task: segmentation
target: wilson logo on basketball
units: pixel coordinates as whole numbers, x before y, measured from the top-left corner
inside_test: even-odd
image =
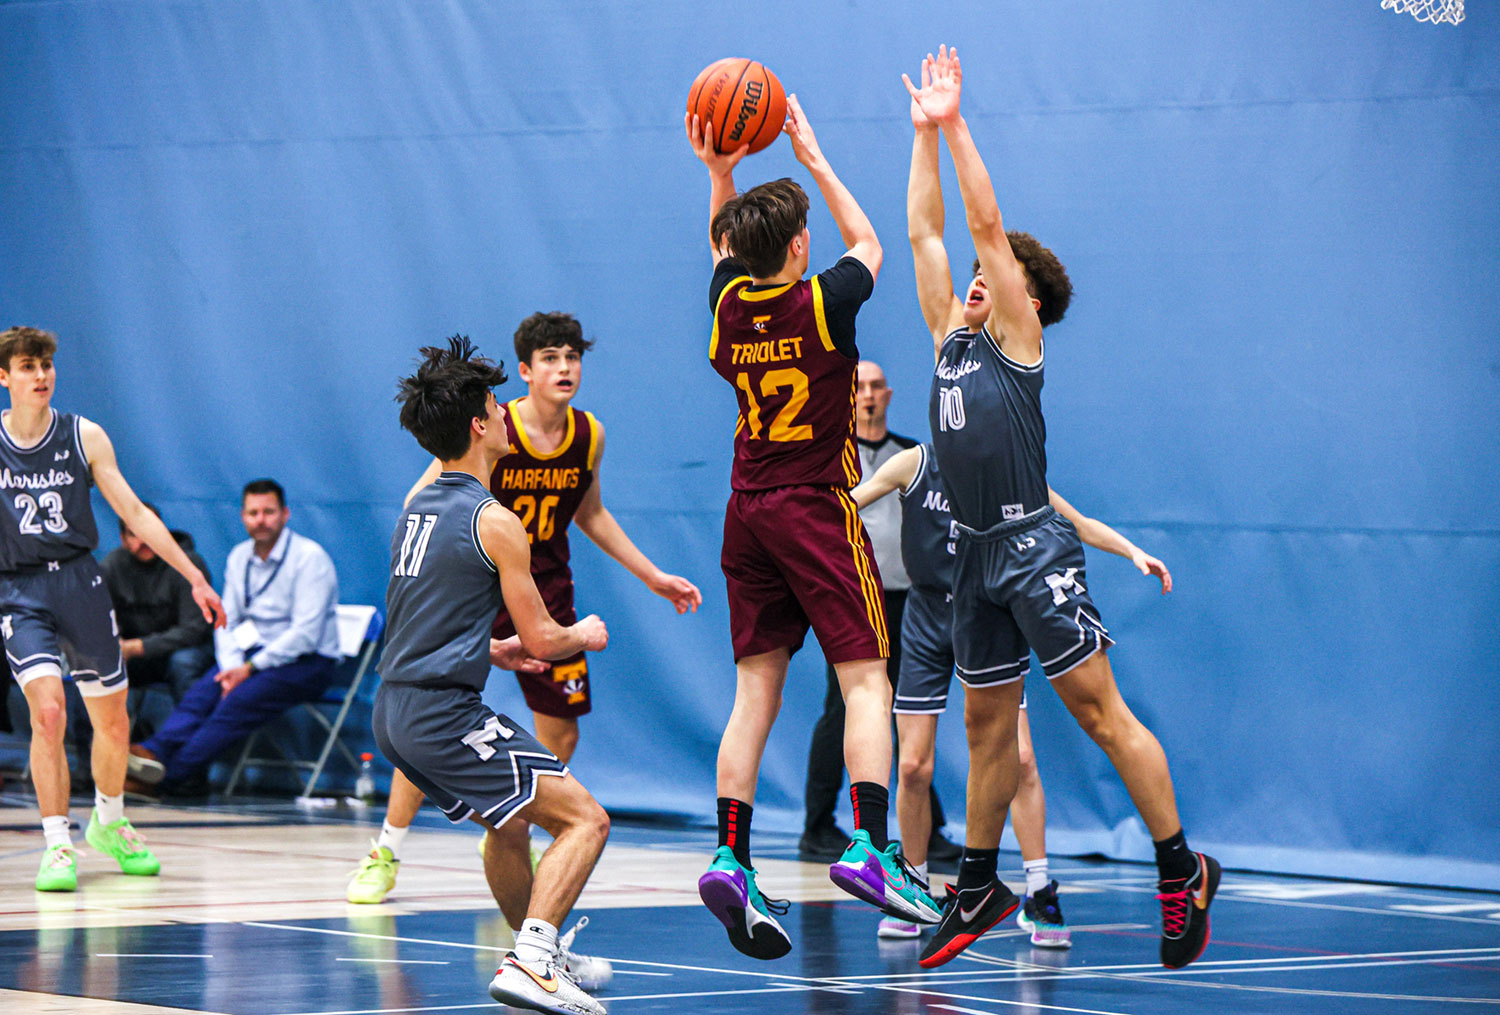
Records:
[[[727,137],[728,142],[736,142],[740,140],[748,120],[756,114],[759,110],[760,103],[765,91],[764,84],[758,81],[751,81],[746,83],[745,90],[745,96],[741,103],[735,122]]]

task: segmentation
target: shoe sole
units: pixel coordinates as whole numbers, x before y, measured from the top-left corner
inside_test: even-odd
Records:
[[[791,942],[783,929],[771,918],[757,913],[753,922],[747,916],[753,909],[739,883],[731,874],[721,871],[710,871],[699,879],[699,893],[701,899],[712,915],[724,925],[732,945],[743,954],[761,960],[773,960],[784,956],[791,951]]]
[[[1042,925],[1028,918],[1023,906],[1017,914],[1017,925],[1031,935],[1030,940],[1031,944],[1036,947],[1060,950],[1071,948],[1071,937],[1055,938],[1039,938],[1038,934]]]
[[[148,870],[131,871],[124,869],[123,863],[110,852],[104,843],[97,842],[95,838],[88,833],[94,827],[92,821],[85,831],[85,840],[86,844],[102,855],[111,859],[121,867],[121,873],[127,876],[154,877],[160,874],[160,864],[158,859],[153,869]]]
[[[1221,880],[1222,870],[1217,861],[1213,861],[1213,865],[1209,870],[1208,898],[1203,911],[1204,925],[1204,936],[1202,944],[1193,956],[1180,964],[1172,966],[1163,961],[1164,968],[1175,969],[1186,968],[1202,956],[1211,940],[1211,922],[1208,910],[1212,903]],[[1198,854],[1205,862],[1212,859],[1202,854]]]
[[[162,782],[165,776],[165,766],[159,761],[138,756],[132,754],[127,757],[127,774],[143,783],[154,786]]]
[[[935,968],[950,961],[990,930],[1011,916],[1019,905],[1021,900],[1017,899],[982,930],[957,935],[944,946],[932,955],[918,959],[921,968]]]
[[[877,875],[871,870],[879,863],[869,863],[854,865],[839,862],[830,866],[829,877],[835,885],[853,897],[877,908],[885,915],[910,922],[932,925],[941,921],[941,912],[923,909],[901,896],[897,890],[887,884],[883,876]]]
[[[582,1006],[560,1000],[550,1004],[545,1000],[518,993],[514,993],[498,986],[496,980],[492,980],[488,990],[489,995],[499,1004],[522,1009],[552,1013],[556,1015],[577,1015],[591,1010]],[[596,1010],[603,1012],[605,1008],[601,1006]]]

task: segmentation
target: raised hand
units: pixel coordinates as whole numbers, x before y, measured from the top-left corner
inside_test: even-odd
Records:
[[[802,165],[809,168],[817,164],[826,162],[811,126],[795,94],[787,96],[787,116],[783,129],[793,147],[795,156]]]
[[[914,128],[921,130],[936,127],[935,123],[928,118],[914,95],[910,107],[910,113]],[[920,77],[923,89],[931,88],[931,54],[922,61]],[[906,81],[909,88],[910,81]]]
[[[690,144],[696,156],[707,166],[711,173],[718,176],[729,176],[737,164],[748,152],[748,141],[739,148],[727,153],[720,153],[714,147],[711,139],[697,115],[689,112],[685,117],[685,127]]]
[[[931,123],[941,124],[955,120],[959,115],[962,75],[960,62],[956,50],[941,46],[935,59],[930,53],[924,60],[922,75],[923,87],[919,90],[904,73],[902,77],[915,105]]]

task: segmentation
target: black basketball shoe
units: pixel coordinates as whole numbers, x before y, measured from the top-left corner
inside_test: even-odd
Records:
[[[1163,918],[1161,961],[1166,968],[1183,968],[1198,959],[1203,953],[1210,939],[1209,907],[1220,883],[1221,869],[1217,861],[1205,854],[1197,853],[1198,869],[1190,879],[1160,880],[1157,898],[1161,902]]]
[[[951,960],[990,929],[1011,915],[1021,902],[1002,882],[993,879],[988,884],[975,888],[954,892],[951,888],[944,904],[942,920],[919,958],[919,965],[924,968],[935,968]]]

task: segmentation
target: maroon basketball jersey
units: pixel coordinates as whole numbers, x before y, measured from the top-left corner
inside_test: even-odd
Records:
[[[490,489],[497,500],[520,517],[530,542],[532,574],[538,578],[555,575],[570,576],[570,552],[567,530],[583,498],[593,482],[598,446],[598,423],[592,414],[570,406],[566,435],[556,450],[545,454],[536,451],[516,411],[519,398],[505,404],[503,412],[513,452],[499,460],[491,476]]]
[[[852,487],[860,481],[860,466],[854,438],[854,405],[856,361],[837,350],[827,327],[821,285],[816,276],[778,287],[752,290],[749,275],[733,279],[721,292],[715,314],[709,355],[714,369],[736,389],[739,406],[731,484],[735,490],[748,491],[798,485]]]

